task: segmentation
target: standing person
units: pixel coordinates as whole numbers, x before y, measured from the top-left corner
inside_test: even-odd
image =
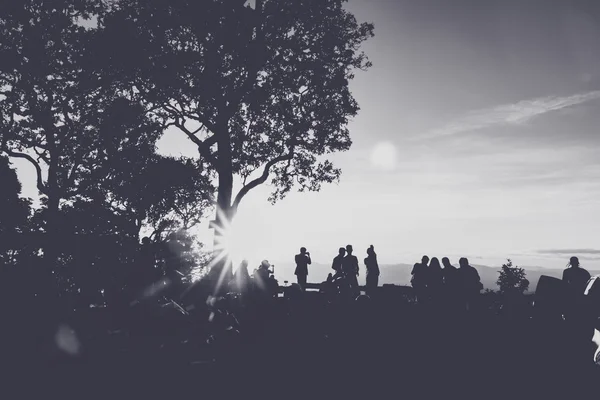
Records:
[[[347,245],[346,248],[347,255],[343,258],[343,266],[342,268],[346,279],[353,292],[356,294],[359,290],[358,282],[357,278],[359,274],[359,266],[357,257],[352,254],[353,250],[352,245]]]
[[[345,248],[341,247],[340,246],[338,255],[334,258],[332,264],[332,268],[335,272],[335,275],[342,274],[343,272],[342,268],[343,266],[343,260],[345,256],[346,251]]]
[[[439,261],[437,257],[433,257],[429,264],[428,275],[428,279],[427,283],[429,295],[434,302],[439,303],[441,299],[443,288],[443,274],[441,266]]]
[[[295,256],[296,267],[295,274],[297,276],[297,280],[300,287],[304,290],[306,286],[307,280],[308,270],[308,266],[311,262],[310,254],[305,247],[300,248],[300,253]]]
[[[585,289],[588,282],[591,277],[590,273],[585,269],[581,267],[578,258],[574,256],[575,257],[571,257],[569,263],[566,268],[563,272],[562,279],[568,286],[573,293],[583,294]]]
[[[270,271],[271,266],[268,260],[263,260],[257,269],[255,269],[253,276],[255,289],[259,292],[266,292],[268,287],[268,282]]]
[[[469,265],[468,259],[463,257],[459,261],[459,269],[458,269],[460,280],[461,302],[461,306],[469,310],[473,310],[476,305],[476,301],[482,287],[480,277],[477,270],[473,267]]]
[[[428,272],[428,268],[429,258],[427,255],[423,255],[421,263],[414,264],[411,274],[412,275],[411,282],[412,287],[414,288],[418,303],[423,305],[426,301],[427,294]]]
[[[173,232],[168,235],[168,237],[164,245],[165,255],[165,262],[163,267],[164,275],[162,287],[166,290],[165,293],[166,296],[174,299],[180,297],[183,287],[183,275],[179,270],[184,264],[185,245],[179,238],[177,233]]]
[[[367,250],[367,257],[363,260],[367,271],[366,280],[367,294],[371,295],[376,289],[378,285],[378,281],[380,272],[377,260],[377,256],[374,250],[374,246],[372,244]]]
[[[458,296],[459,286],[460,279],[458,273],[458,269],[452,265],[447,257],[442,258],[442,263],[444,267],[442,271],[443,275],[444,285],[444,295],[446,299],[447,303],[449,309],[454,310],[456,309]]]
[[[562,280],[566,283],[567,289],[567,313],[566,318],[571,320],[578,319],[584,315],[584,293],[588,282],[591,278],[590,273],[585,269],[581,267],[578,258],[574,256],[570,258],[569,263],[563,273]]]
[[[249,264],[247,260],[243,260],[240,265],[235,272],[231,281],[230,285],[233,290],[239,293],[244,297],[247,295],[250,289],[251,280],[250,275],[248,269]]]

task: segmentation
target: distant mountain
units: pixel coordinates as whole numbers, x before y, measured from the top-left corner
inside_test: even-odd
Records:
[[[412,265],[406,264],[385,264],[380,266],[381,275],[380,278],[380,285],[386,283],[400,285],[410,285]],[[530,283],[529,292],[535,292],[539,278],[543,275],[559,278],[562,277],[563,269],[552,269],[540,267],[522,267],[526,270],[527,278]],[[498,290],[496,283],[501,268],[481,265],[473,265],[478,271],[485,289]],[[291,263],[285,263],[279,264],[275,263],[275,275],[281,285],[286,280],[291,283],[296,282],[296,278],[294,274],[295,265]],[[322,282],[327,278],[327,274],[333,271],[330,265],[314,263],[309,268],[309,272],[308,281],[314,283]],[[361,266],[359,278],[359,284],[363,285],[365,282],[365,271],[364,266]],[[589,271],[591,275],[600,275],[600,271]]]

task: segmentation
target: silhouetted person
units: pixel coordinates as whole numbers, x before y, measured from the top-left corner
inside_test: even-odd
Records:
[[[303,290],[305,289],[307,281],[308,270],[308,266],[311,262],[310,254],[304,246],[300,250],[300,254],[297,254],[295,257],[296,266],[295,273],[298,283]]]
[[[164,268],[164,273],[166,280],[166,294],[172,298],[176,298],[179,296],[182,289],[182,281],[183,275],[179,270],[181,263],[181,256],[185,251],[183,243],[178,238],[176,233],[170,233],[166,242],[166,258]]]
[[[270,272],[269,267],[270,269],[270,264],[267,260],[263,260],[259,266],[254,273],[255,284],[260,288],[258,289],[264,290],[268,287],[267,282],[269,278]]]
[[[414,264],[411,274],[412,275],[411,282],[412,287],[414,288],[418,303],[422,304],[426,302],[427,293],[428,269],[429,257],[425,255],[422,258],[422,262]]]
[[[346,251],[345,248],[341,247],[340,246],[338,255],[334,258],[332,264],[332,269],[337,273],[335,274],[339,274],[343,273],[342,269],[343,265],[343,260],[345,256]]]
[[[479,274],[475,268],[469,265],[468,259],[463,257],[459,261],[459,267],[458,271],[460,278],[460,286],[462,306],[469,310],[473,310],[482,286]]]
[[[347,255],[343,258],[343,270],[345,278],[350,286],[353,292],[357,293],[359,291],[357,278],[359,273],[359,266],[357,257],[353,255],[353,249],[351,245],[347,245],[346,248]]]
[[[562,280],[569,286],[570,290],[574,293],[583,294],[583,293],[588,282],[591,277],[590,273],[585,269],[580,267],[579,261],[577,257],[571,257],[569,263],[567,267],[563,272]]]
[[[242,294],[242,295],[246,295],[250,288],[251,280],[250,275],[248,271],[248,260],[243,260],[239,267],[235,272],[233,277],[232,284],[234,290]]]
[[[429,296],[431,296],[433,301],[440,302],[443,289],[443,274],[439,260],[435,257],[433,257],[429,264],[427,284]]]
[[[455,266],[452,265],[447,257],[442,258],[442,263],[444,267],[442,271],[444,282],[444,291],[448,307],[447,308],[451,309],[455,309],[458,305],[457,303],[458,299],[458,295],[460,288],[460,278],[458,270]]]
[[[367,250],[367,257],[363,260],[367,270],[366,279],[366,284],[367,294],[372,294],[376,289],[378,285],[378,281],[380,273],[380,271],[377,260],[377,256],[374,250],[374,246],[372,244]]]
[[[567,306],[566,319],[571,321],[580,320],[585,318],[585,313],[584,294],[587,284],[591,277],[590,273],[585,269],[580,267],[579,261],[577,257],[571,257],[567,268],[564,270],[562,279],[566,283],[567,289]]]

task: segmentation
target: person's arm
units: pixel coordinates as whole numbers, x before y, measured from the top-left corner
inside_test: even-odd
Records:
[[[310,265],[311,263],[311,259],[310,254],[307,254],[307,264]]]

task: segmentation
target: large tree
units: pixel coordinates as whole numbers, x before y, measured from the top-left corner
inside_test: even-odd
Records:
[[[2,1],[0,9],[0,100],[0,153],[27,160],[35,170],[43,208],[36,216],[45,239],[41,242],[47,275],[69,261],[71,254],[62,254],[65,247],[74,245],[69,238],[75,233],[107,235],[114,234],[136,239],[142,224],[158,225],[166,219],[177,217],[184,223],[199,219],[210,193],[201,165],[160,156],[155,153],[155,143],[162,133],[162,126],[148,119],[145,107],[104,81],[92,64],[96,31],[82,26],[81,21],[101,11],[102,2],[91,0],[25,0],[20,2]],[[84,217],[81,224],[69,224],[64,215],[79,215]]]
[[[177,130],[192,142],[217,183],[217,210],[215,242],[216,246],[225,227],[234,217],[241,201],[250,190],[270,180],[274,188],[269,201],[281,200],[295,185],[301,190],[319,190],[322,183],[337,181],[341,172],[323,155],[350,149],[351,142],[347,125],[359,108],[348,87],[356,69],[366,70],[370,64],[359,46],[373,35],[373,24],[358,23],[354,16],[343,8],[345,0],[257,0],[253,2],[220,0],[119,0],[110,12],[101,16],[100,23],[104,33],[95,65],[102,66],[105,79],[124,84],[121,89],[143,98],[150,112],[165,127]],[[234,194],[235,177],[240,177],[241,188]]]
[[[0,138],[0,150],[9,156],[23,158],[30,162],[36,171],[38,188],[44,199],[46,221],[44,227],[48,239],[43,249],[47,264],[53,264],[57,257],[57,246],[52,242],[58,238],[60,202],[74,178],[81,161],[89,152],[80,134],[86,133],[86,123],[81,118],[81,108],[88,106],[80,86],[85,82],[80,64],[87,32],[75,23],[77,18],[88,16],[94,10],[93,1],[70,2],[56,1],[26,0],[21,2],[3,1],[0,10],[0,60],[0,108],[2,115]],[[73,147],[80,151],[72,151]]]

